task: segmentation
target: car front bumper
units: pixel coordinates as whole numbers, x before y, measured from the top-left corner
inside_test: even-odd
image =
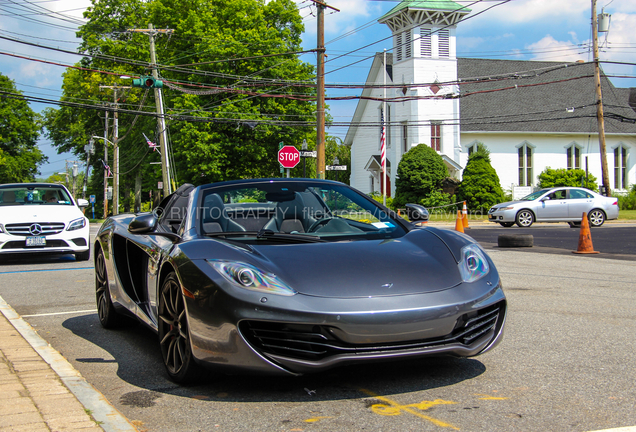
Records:
[[[488,351],[498,344],[502,338],[507,309],[506,300],[495,269],[488,277],[471,284],[465,283],[453,288],[438,292],[417,295],[362,298],[324,298],[301,295],[286,297],[248,292],[230,293],[224,289],[214,289],[206,294],[186,301],[189,317],[191,344],[194,356],[199,363],[236,368],[252,372],[274,374],[301,374],[320,371],[346,364],[438,355],[469,357]]]
[[[495,209],[493,212],[491,208],[488,214],[488,220],[492,222],[499,223],[503,222],[504,223],[508,222],[513,223],[516,221],[516,215],[518,210],[514,209],[504,210]]]
[[[44,237],[44,244],[31,246],[27,246],[27,238],[37,236],[23,236],[0,233],[0,254],[40,253],[52,253],[69,254],[85,252],[89,249],[89,224],[83,228],[71,231],[63,231],[59,234],[47,235],[38,237]]]

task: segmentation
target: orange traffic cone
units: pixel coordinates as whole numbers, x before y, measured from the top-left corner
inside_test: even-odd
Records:
[[[460,232],[464,233],[464,229],[462,219],[462,214],[460,210],[457,211],[457,216],[455,230]]]
[[[596,254],[601,253],[593,250],[593,247],[587,214],[585,211],[582,215],[581,227],[580,232],[578,247],[577,251],[572,251],[573,253],[580,254]]]
[[[464,229],[469,228],[470,228],[468,222],[467,210],[466,201],[463,202],[462,219],[463,227]]]

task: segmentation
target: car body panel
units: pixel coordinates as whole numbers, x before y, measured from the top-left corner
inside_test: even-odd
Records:
[[[158,330],[158,306],[160,289],[168,274],[175,273],[182,288],[189,325],[189,340],[193,355],[198,363],[219,368],[270,374],[299,374],[319,371],[343,364],[432,355],[472,356],[485,352],[498,344],[502,337],[507,307],[499,276],[493,262],[483,253],[490,271],[475,282],[464,282],[459,270],[463,247],[476,244],[470,237],[451,231],[428,227],[416,228],[393,213],[381,216],[385,222],[373,222],[384,238],[360,237],[360,229],[372,229],[367,222],[347,219],[351,230],[349,237],[327,230],[316,236],[318,241],[302,241],[302,237],[257,237],[251,234],[220,236],[202,234],[205,215],[204,198],[217,190],[219,195],[236,186],[269,188],[260,179],[180,189],[184,196],[168,198],[155,227],[144,234],[129,232],[136,215],[119,215],[107,219],[97,233],[95,248],[104,252],[111,300],[118,311],[134,316],[154,331]],[[232,282],[213,265],[219,261],[252,266],[293,288],[295,295],[285,295],[243,288]],[[374,209],[390,212],[355,190],[337,182],[313,180],[268,179],[272,186],[291,190],[307,182],[319,189],[338,192]],[[239,205],[235,203],[230,206],[232,216]],[[180,225],[175,224],[177,212],[182,219]]]
[[[39,253],[62,253],[87,254],[89,249],[89,227],[88,220],[77,205],[70,193],[63,185],[40,183],[0,184],[0,254]],[[34,246],[28,245],[29,239],[42,236],[41,244]],[[82,227],[68,231],[69,225],[73,221],[81,221]],[[48,193],[53,193],[56,198],[51,202],[44,202],[44,196]],[[8,203],[7,196],[12,193],[12,200]],[[26,196],[30,191],[30,196],[28,200]],[[63,199],[57,202],[57,198]]]
[[[532,212],[536,222],[580,222],[583,213],[588,213],[596,208],[603,211],[606,220],[613,220],[618,218],[619,210],[616,198],[603,196],[584,188],[568,187],[557,187],[540,190],[532,194],[537,194],[536,199],[511,201],[498,204],[490,208],[488,213],[489,221],[499,223],[514,223],[519,212],[523,210],[528,210]],[[549,198],[551,194],[554,198]]]

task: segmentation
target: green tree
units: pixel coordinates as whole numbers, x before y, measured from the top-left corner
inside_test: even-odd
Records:
[[[457,191],[457,200],[466,202],[468,209],[473,210],[488,211],[489,208],[496,204],[504,201],[504,194],[500,184],[499,178],[495,170],[491,164],[490,153],[484,144],[478,143],[476,151],[471,154],[462,175],[462,181]]]
[[[581,169],[566,169],[564,168],[554,169],[547,167],[539,175],[539,182],[538,186],[541,188],[548,188],[561,186],[580,187],[585,187],[596,192],[598,189],[596,177],[590,174],[586,177],[586,172]]]
[[[38,173],[38,167],[47,160],[36,144],[40,133],[41,125],[40,116],[31,109],[21,93],[16,88],[14,82],[0,73],[0,183],[23,182],[33,181]]]
[[[110,110],[109,140],[113,140],[113,91],[99,87],[131,84],[118,77],[151,75],[148,33],[126,31],[146,27],[150,22],[158,29],[174,29],[170,36],[158,34],[155,39],[160,78],[164,81],[163,98],[172,153],[171,166],[175,171],[178,184],[189,182],[195,185],[231,179],[280,176],[277,156],[279,142],[300,146],[303,140],[314,141],[315,106],[314,67],[299,60],[296,53],[302,50],[300,36],[304,29],[301,17],[293,0],[153,0],[94,0],[84,15],[88,21],[78,32],[83,41],[79,49],[88,54],[79,64],[83,69],[68,69],[64,76],[64,102],[102,104],[101,109],[87,109],[83,106],[70,105],[46,112],[47,133],[57,148],[85,157],[83,147],[91,135],[103,135],[106,109]],[[149,149],[141,132],[155,142],[159,142],[153,90],[134,89],[118,90],[119,142],[121,159],[119,168],[122,196],[134,187],[136,177],[141,175],[143,191],[154,190],[161,179],[160,167],[149,163],[159,161],[159,154]],[[103,150],[91,160],[96,178],[89,183],[98,199],[102,196]],[[108,159],[112,168],[112,148]]]
[[[420,144],[411,148],[408,152],[404,154],[398,166],[396,184],[396,195],[392,204],[397,208],[401,208],[407,203],[421,203],[426,206],[437,205],[448,201],[448,195],[441,192],[442,182],[448,175],[448,170],[441,156],[429,146],[424,144]],[[432,196],[434,200],[430,201]]]

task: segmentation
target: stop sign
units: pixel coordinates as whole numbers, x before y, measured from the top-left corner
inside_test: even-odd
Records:
[[[281,148],[278,152],[278,159],[280,164],[285,168],[293,168],[299,163],[300,159],[300,154],[299,150],[295,147],[290,145],[286,145]]]

